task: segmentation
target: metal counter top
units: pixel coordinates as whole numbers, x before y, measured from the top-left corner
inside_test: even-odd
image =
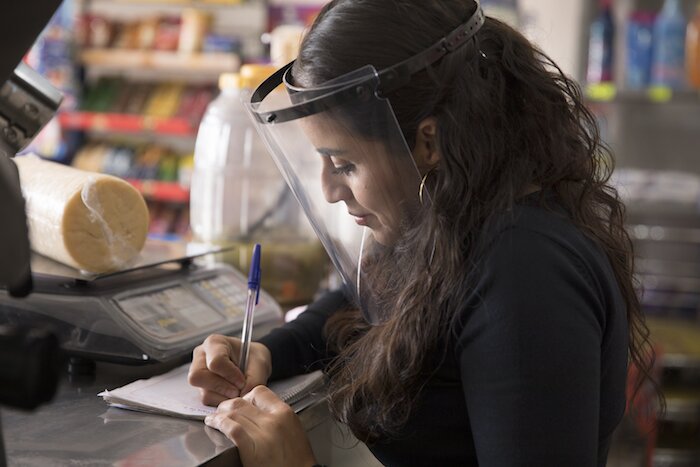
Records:
[[[53,401],[32,412],[23,412],[12,409],[2,409],[2,424],[7,459],[10,466],[150,466],[187,467],[205,464],[214,465],[241,466],[236,447],[223,434],[199,422],[158,415],[145,414],[109,407],[97,394],[105,389],[114,389],[137,379],[146,378],[167,371],[176,365],[155,365],[139,367],[129,367],[110,364],[97,364],[97,378],[92,381],[73,382],[63,381]],[[303,425],[309,431],[327,419],[327,407],[320,400],[299,414]]]

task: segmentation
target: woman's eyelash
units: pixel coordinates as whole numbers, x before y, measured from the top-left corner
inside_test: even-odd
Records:
[[[354,171],[355,167],[354,164],[345,164],[345,165],[338,167],[334,167],[332,171],[333,175],[347,175]]]

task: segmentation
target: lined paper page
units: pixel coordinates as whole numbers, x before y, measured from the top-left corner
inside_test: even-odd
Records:
[[[198,389],[189,385],[187,378],[189,363],[172,370],[168,373],[143,380],[139,380],[119,388],[109,391],[105,390],[99,394],[109,404],[117,407],[190,419],[202,420],[208,415],[215,412],[216,408],[207,406],[201,403]],[[323,388],[324,384],[323,374],[319,371],[297,376],[287,379],[270,383],[269,387],[284,401],[293,406],[298,403],[308,395]],[[298,404],[297,411],[301,410],[304,406]]]

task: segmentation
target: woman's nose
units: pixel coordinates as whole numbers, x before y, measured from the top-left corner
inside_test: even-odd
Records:
[[[352,197],[352,192],[342,177],[333,173],[332,168],[328,167],[328,164],[324,164],[322,175],[322,187],[324,196],[327,202],[331,204],[341,201],[346,201]]]

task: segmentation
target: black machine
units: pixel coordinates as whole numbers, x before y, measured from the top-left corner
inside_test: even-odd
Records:
[[[60,0],[32,0],[19,3],[12,2],[5,6],[0,17],[0,217],[2,224],[0,231],[0,287],[5,287],[12,296],[27,296],[32,290],[29,246],[24,206],[17,170],[11,158],[30,142],[55,113],[62,99],[61,94],[44,79],[20,61],[60,4]],[[55,391],[59,373],[58,343],[56,337],[39,328],[1,327],[0,332],[0,364],[3,369],[0,386],[0,403],[22,408],[32,408],[51,399]]]

